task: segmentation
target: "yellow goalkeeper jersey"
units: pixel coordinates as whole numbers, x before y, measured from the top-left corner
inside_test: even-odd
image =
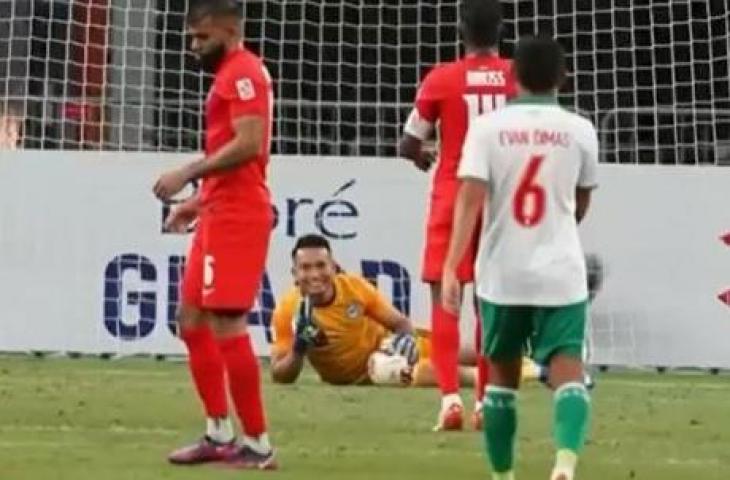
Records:
[[[382,341],[389,333],[381,323],[392,308],[384,295],[365,279],[356,275],[341,272],[334,278],[335,298],[330,305],[313,308],[313,315],[320,332],[316,345],[309,349],[307,355],[309,361],[323,381],[334,384],[349,384],[367,381],[367,365],[369,356],[378,349]],[[294,287],[281,298],[274,311],[272,321],[274,336],[272,355],[278,357],[285,355],[292,347],[294,340],[295,323],[301,296],[298,288]]]

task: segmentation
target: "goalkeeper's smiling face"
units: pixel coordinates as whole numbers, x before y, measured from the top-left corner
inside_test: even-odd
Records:
[[[336,268],[335,263],[330,253],[326,248],[316,247],[298,249],[293,260],[294,264],[292,270],[295,282],[303,296],[309,296],[314,305],[321,305],[330,303],[334,297],[334,278],[336,274]]]

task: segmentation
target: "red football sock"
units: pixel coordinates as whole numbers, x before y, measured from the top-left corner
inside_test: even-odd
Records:
[[[477,401],[481,402],[484,396],[484,390],[488,383],[489,377],[489,366],[487,358],[482,355],[477,355],[477,379],[475,387],[476,389],[475,393],[475,397]]]
[[[213,333],[208,325],[202,325],[191,328],[182,329],[180,335],[187,347],[189,367],[199,396],[203,403],[207,416],[211,418],[222,418],[228,416],[227,399],[225,385],[225,368],[224,361]]]
[[[458,363],[459,339],[459,317],[444,310],[442,305],[432,305],[432,362],[439,388],[443,395],[459,393]]]
[[[478,310],[476,311],[475,338],[475,345],[477,356],[477,376],[475,384],[475,399],[480,402],[482,401],[484,394],[484,390],[488,382],[489,376],[489,369],[488,362],[482,351],[482,325]]]
[[[262,392],[259,365],[251,345],[249,334],[245,334],[218,340],[225,363],[228,376],[228,382],[229,390],[245,435],[254,439],[266,432],[266,425],[262,400]]]

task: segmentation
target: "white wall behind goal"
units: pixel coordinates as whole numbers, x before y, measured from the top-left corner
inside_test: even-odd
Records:
[[[158,172],[187,158],[183,155],[19,151],[0,155],[0,296],[4,310],[0,318],[0,351],[34,350],[123,353],[183,353],[182,347],[173,334],[180,273],[188,237],[160,233],[163,208],[149,192]],[[583,231],[587,251],[597,253],[606,263],[605,283],[594,304],[591,334],[591,362],[598,364],[688,366],[730,368],[730,307],[720,299],[730,288],[730,241],[721,238],[730,232],[730,171],[715,167],[601,166],[601,184]],[[261,295],[251,319],[258,354],[268,355],[268,324],[275,301],[290,284],[290,250],[297,235],[316,231],[329,237],[342,267],[376,279],[380,288],[419,325],[428,325],[428,298],[419,272],[428,178],[403,161],[378,159],[279,157],[272,160],[271,181],[278,218]],[[471,322],[461,335],[472,338]]]

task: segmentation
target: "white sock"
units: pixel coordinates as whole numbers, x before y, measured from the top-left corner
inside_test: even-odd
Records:
[[[563,474],[567,480],[573,480],[575,470],[578,458],[575,453],[566,449],[557,451],[556,456],[555,465],[552,472],[551,479],[556,479],[561,474]]]
[[[235,436],[233,432],[232,423],[228,417],[222,418],[207,418],[206,425],[206,433],[207,437],[216,442],[221,443],[229,443],[234,440]]]
[[[456,404],[463,407],[463,403],[461,397],[457,392],[453,394],[448,394],[443,396],[441,400],[441,410],[444,411],[448,409],[451,405]]]
[[[493,473],[492,476],[493,480],[513,480],[515,479],[513,470],[508,472],[498,473]]]
[[[573,480],[574,478],[574,472],[569,470],[565,470],[553,469],[551,476],[551,480]]]
[[[268,454],[272,449],[269,438],[267,433],[262,433],[258,438],[254,438],[243,435],[243,443],[250,448],[256,452],[263,455]]]

